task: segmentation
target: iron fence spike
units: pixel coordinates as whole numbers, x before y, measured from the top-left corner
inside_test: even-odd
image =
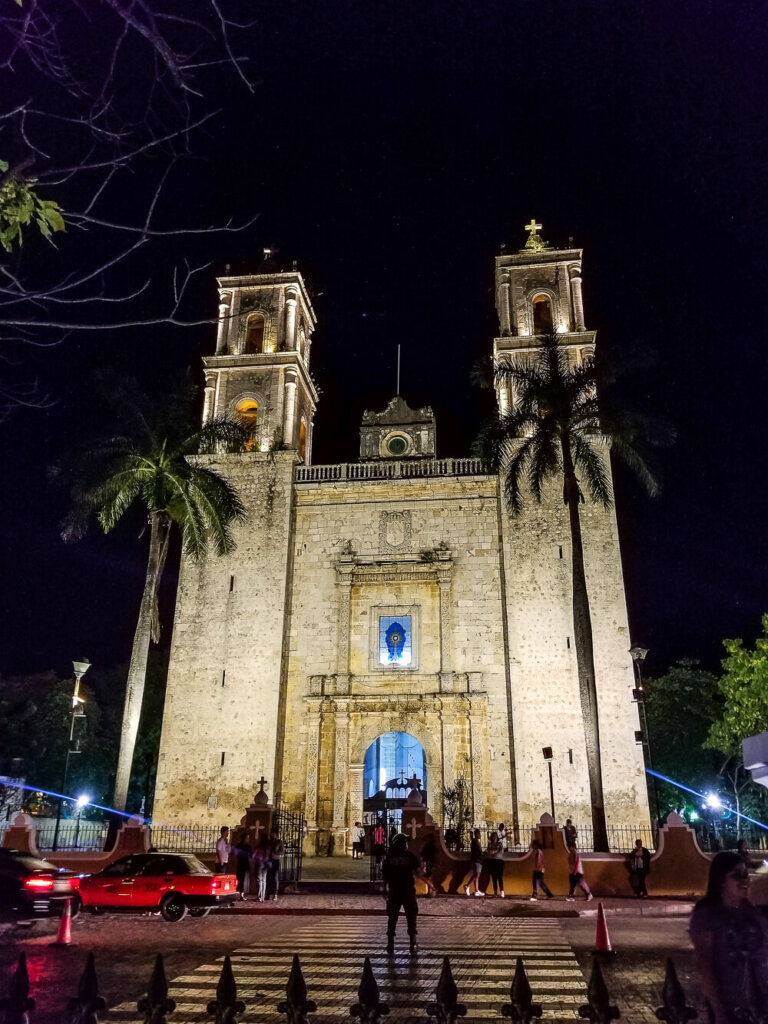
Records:
[[[678,979],[672,959],[668,957],[667,961],[665,978],[662,990],[662,1006],[656,1009],[655,1014],[657,1018],[670,1024],[685,1024],[698,1016],[698,1011],[691,1006],[687,1005],[684,991]]]
[[[141,998],[137,1004],[138,1011],[145,1014],[144,1024],[165,1024],[167,1014],[174,1011],[176,1005],[174,1000],[168,997],[168,987],[164,969],[164,964],[162,954],[157,955],[148,986],[147,995]]]
[[[313,1000],[307,1000],[307,992],[306,985],[301,968],[298,954],[294,954],[290,975],[286,987],[286,999],[277,1006],[278,1013],[286,1015],[289,1024],[307,1024],[307,1014],[315,1012],[317,1008]]]
[[[90,952],[87,958],[86,965],[79,981],[78,990],[78,996],[69,1001],[68,1008],[70,1015],[70,1024],[98,1024],[98,1013],[106,1007],[106,1001],[98,994],[98,980],[96,975],[94,954]]]
[[[587,991],[588,1003],[579,1007],[578,1014],[580,1018],[588,1019],[594,1024],[608,1024],[611,1020],[620,1018],[620,1012],[617,1006],[610,1004],[610,997],[599,962],[595,959]]]
[[[436,991],[436,1001],[427,1005],[426,1012],[428,1016],[437,1018],[440,1024],[455,1024],[456,1018],[466,1016],[466,1005],[458,1003],[458,990],[453,978],[449,958],[445,956]]]
[[[530,1024],[533,1018],[542,1017],[542,1006],[532,1002],[532,991],[525,971],[522,957],[517,956],[515,972],[510,989],[510,1003],[502,1006],[501,1011],[502,1015],[509,1017],[517,1024]]]
[[[369,957],[365,956],[360,985],[358,991],[358,1002],[350,1007],[350,1015],[361,1020],[362,1024],[377,1024],[380,1017],[389,1014],[389,1005],[379,1001],[379,988],[373,973]]]
[[[28,1011],[35,1009],[35,1000],[29,994],[29,977],[25,952],[21,953],[13,976],[10,984],[7,997],[0,999],[0,1010],[5,1010],[4,1024],[28,1024]]]
[[[207,1015],[212,1016],[216,1024],[237,1024],[239,1014],[244,1013],[245,1005],[242,1001],[237,999],[237,988],[232,969],[230,957],[226,954],[217,986],[217,998],[207,1004]]]

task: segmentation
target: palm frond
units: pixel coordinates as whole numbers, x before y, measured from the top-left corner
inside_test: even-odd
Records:
[[[613,495],[610,482],[610,474],[606,459],[593,442],[578,433],[573,433],[570,438],[571,449],[575,468],[579,477],[584,483],[591,499],[607,509],[611,507],[613,502]]]

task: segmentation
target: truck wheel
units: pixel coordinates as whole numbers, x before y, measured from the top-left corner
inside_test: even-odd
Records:
[[[189,912],[192,917],[203,917],[207,916],[210,912],[212,908],[210,907],[196,907],[194,908],[190,908]]]
[[[176,922],[181,920],[186,916],[188,908],[182,896],[177,893],[170,893],[165,895],[160,905],[160,912],[165,921]]]

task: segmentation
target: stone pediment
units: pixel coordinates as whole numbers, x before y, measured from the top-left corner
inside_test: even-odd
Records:
[[[366,410],[363,415],[363,425],[380,425],[384,426],[409,425],[420,423],[432,423],[434,419],[433,409],[429,406],[418,409],[411,409],[403,398],[399,395],[391,399],[384,411],[380,412]]]

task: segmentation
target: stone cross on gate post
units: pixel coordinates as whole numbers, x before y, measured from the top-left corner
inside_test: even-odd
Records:
[[[398,782],[400,786],[404,786],[406,781],[404,770],[405,769],[401,769],[398,778]]]
[[[262,777],[256,782],[260,787],[259,793],[263,793],[265,788],[268,784],[268,781],[264,777],[262,773]]]
[[[412,817],[410,821],[407,826],[407,831],[409,831],[411,840],[414,841],[417,839],[416,833],[418,829],[424,826],[421,824],[417,824],[415,817]]]
[[[525,226],[525,230],[532,232],[540,231],[543,225],[536,222],[534,218],[532,218],[531,223]]]
[[[260,832],[265,829],[264,824],[260,821],[257,820],[253,826],[253,830],[257,841],[259,840]]]

